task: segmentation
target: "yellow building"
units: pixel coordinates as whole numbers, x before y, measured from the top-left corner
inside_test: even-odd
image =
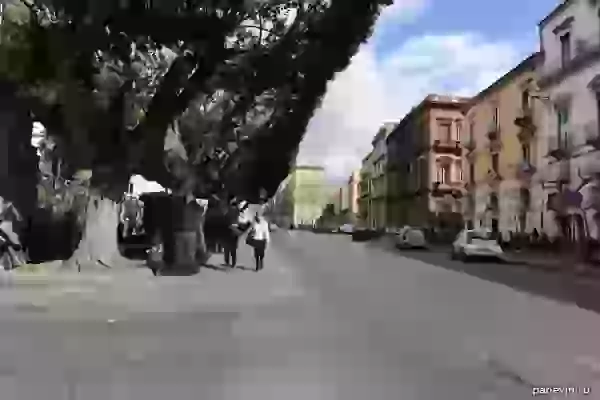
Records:
[[[466,145],[467,151],[467,183],[468,195],[463,209],[467,225],[488,228],[504,234],[510,232],[527,231],[539,216],[532,206],[530,193],[531,179],[534,173],[538,158],[535,131],[535,119],[540,110],[540,102],[535,100],[531,89],[536,79],[535,71],[541,56],[537,53],[530,56],[475,97],[466,115],[468,136]]]
[[[300,165],[295,167],[285,181],[281,184],[279,189],[267,205],[268,212],[275,223],[281,226],[298,226],[302,225],[307,226],[314,225],[323,212],[323,209],[328,199],[328,194],[325,182],[325,169],[320,166]]]

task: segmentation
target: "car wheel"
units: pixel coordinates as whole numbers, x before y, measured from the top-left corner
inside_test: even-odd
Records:
[[[469,261],[469,257],[467,255],[464,251],[465,250],[461,250],[458,255],[459,260],[465,263],[467,263]]]
[[[454,249],[452,249],[450,255],[451,260],[457,260],[457,255]]]

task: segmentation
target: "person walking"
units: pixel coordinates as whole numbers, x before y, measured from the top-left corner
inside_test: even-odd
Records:
[[[236,269],[237,261],[237,257],[238,239],[242,232],[241,231],[238,224],[239,216],[239,210],[234,204],[230,204],[226,217],[228,226],[224,233],[223,241],[224,255],[224,260],[226,265]]]
[[[267,221],[257,213],[254,220],[250,233],[250,242],[254,249],[254,255],[256,267],[255,269],[256,273],[264,268],[264,260],[266,248],[270,240],[270,234],[269,225]]]
[[[0,266],[7,270],[16,268],[26,263],[27,257],[25,253],[18,234],[19,231],[18,224],[23,222],[23,218],[13,204],[0,196]]]

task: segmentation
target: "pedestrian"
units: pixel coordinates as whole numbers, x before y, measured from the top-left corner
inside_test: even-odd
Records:
[[[223,242],[225,265],[235,268],[237,264],[237,252],[239,236],[240,236],[242,232],[239,225],[239,211],[235,204],[230,204],[226,217],[228,226],[224,233]]]
[[[257,213],[254,219],[251,230],[249,233],[249,238],[247,241],[254,247],[254,255],[256,267],[255,269],[256,273],[264,268],[264,260],[266,248],[270,240],[270,231],[268,222]]]
[[[24,220],[14,205],[0,196],[0,265],[5,269],[11,269],[16,268],[26,263],[27,258],[17,232],[19,232],[18,225]]]

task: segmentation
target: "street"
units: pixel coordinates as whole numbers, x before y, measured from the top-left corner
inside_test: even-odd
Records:
[[[274,233],[264,272],[253,273],[249,248],[240,243],[240,269],[223,272],[220,257],[214,257],[211,268],[191,277],[153,277],[136,274],[63,282],[17,279],[0,287],[0,384],[2,399],[86,400],[221,399],[404,399],[506,399],[515,400],[531,398],[535,387],[592,387],[590,394],[568,398],[600,398],[600,317],[588,307],[576,307],[577,298],[567,296],[565,288],[546,275],[506,265],[469,264],[465,271],[444,254],[391,252],[369,244],[352,242],[348,236],[279,231]],[[473,270],[512,268],[503,279],[498,271],[478,278]],[[540,294],[538,278],[550,288]]]

